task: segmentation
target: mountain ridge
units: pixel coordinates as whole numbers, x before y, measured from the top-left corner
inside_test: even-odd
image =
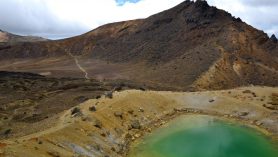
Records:
[[[151,16],[145,19],[126,21],[109,24],[102,26],[82,35],[62,40],[19,44],[0,51],[0,60],[13,58],[28,59],[59,57],[67,56],[69,53],[77,57],[82,60],[90,59],[103,61],[109,63],[124,66],[119,72],[123,77],[144,82],[154,82],[189,90],[191,88],[196,90],[211,89],[222,89],[253,84],[258,85],[277,86],[278,77],[277,73],[278,69],[278,47],[274,37],[269,38],[267,34],[262,31],[256,29],[242,21],[240,18],[236,18],[227,12],[208,5],[206,1],[197,1],[195,2],[187,0],[173,8]],[[84,67],[91,70],[91,75],[96,74],[92,66],[98,66],[88,61],[84,62]]]
[[[24,36],[18,35],[4,31],[0,29],[0,43],[10,43],[25,42],[35,42],[42,41],[46,41],[49,39],[41,38],[43,37],[33,36]]]

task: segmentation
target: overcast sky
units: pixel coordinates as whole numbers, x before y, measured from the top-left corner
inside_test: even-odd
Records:
[[[184,0],[0,0],[0,29],[10,32],[23,35],[35,35],[53,39],[63,38],[78,35],[84,33],[104,24],[119,21],[141,18],[145,18],[151,15],[175,6],[182,2]],[[239,17],[243,20],[259,29],[263,30],[269,34],[274,34],[278,35],[278,0],[208,0],[209,4],[228,11],[237,17]]]

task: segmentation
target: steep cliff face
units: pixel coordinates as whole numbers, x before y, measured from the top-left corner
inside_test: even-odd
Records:
[[[193,2],[188,0],[173,8],[149,17],[145,19],[122,22],[105,25],[85,34],[75,37],[58,41],[52,41],[36,43],[26,43],[13,46],[0,50],[0,58],[3,60],[15,58],[27,58],[50,57],[65,56],[70,53],[81,58],[88,58],[100,60],[117,64],[125,64],[132,68],[123,73],[131,79],[139,79],[144,82],[154,82],[171,86],[179,87],[182,89],[217,89],[230,88],[250,84],[261,85],[276,86],[278,81],[278,46],[276,36],[269,38],[266,33],[262,32],[243,22],[239,18],[235,18],[230,14],[224,11],[208,5],[206,1],[201,1]]]

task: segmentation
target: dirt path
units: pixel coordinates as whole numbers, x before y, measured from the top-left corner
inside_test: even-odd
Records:
[[[86,79],[90,79],[89,76],[88,72],[79,64],[79,61],[77,57],[73,55],[69,52],[68,51],[68,55],[74,59],[76,65],[80,70],[80,71],[84,73],[84,78]]]

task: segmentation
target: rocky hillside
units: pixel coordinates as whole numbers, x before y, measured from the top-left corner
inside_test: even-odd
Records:
[[[7,32],[6,32],[2,30],[0,30],[0,43],[5,42],[15,43],[16,42],[31,42],[42,41],[46,41],[47,39],[41,37],[31,36],[23,36],[17,35]]]
[[[58,41],[52,41],[36,43],[23,43],[13,46],[4,47],[0,48],[0,56],[1,60],[18,59],[28,59],[32,58],[32,62],[37,58],[61,58],[60,62],[63,62],[63,56],[77,56],[80,60],[92,59],[106,62],[109,64],[121,65],[122,69],[119,71],[119,75],[132,80],[141,81],[145,83],[151,82],[173,87],[178,87],[182,90],[222,89],[248,85],[252,84],[256,85],[277,86],[278,78],[278,48],[277,39],[274,35],[270,38],[262,31],[258,30],[247,24],[240,19],[234,17],[227,12],[208,5],[206,1],[199,1],[193,2],[188,0],[173,8],[149,17],[146,19],[121,22],[104,25],[88,33],[75,37]],[[96,74],[92,67],[97,67],[97,64],[90,64],[92,61],[88,61],[83,64],[92,74]],[[40,63],[41,69],[44,69],[50,65]],[[20,70],[29,70],[34,68],[30,65],[28,68]],[[13,64],[13,68],[18,69]],[[36,67],[36,71],[40,70]]]

